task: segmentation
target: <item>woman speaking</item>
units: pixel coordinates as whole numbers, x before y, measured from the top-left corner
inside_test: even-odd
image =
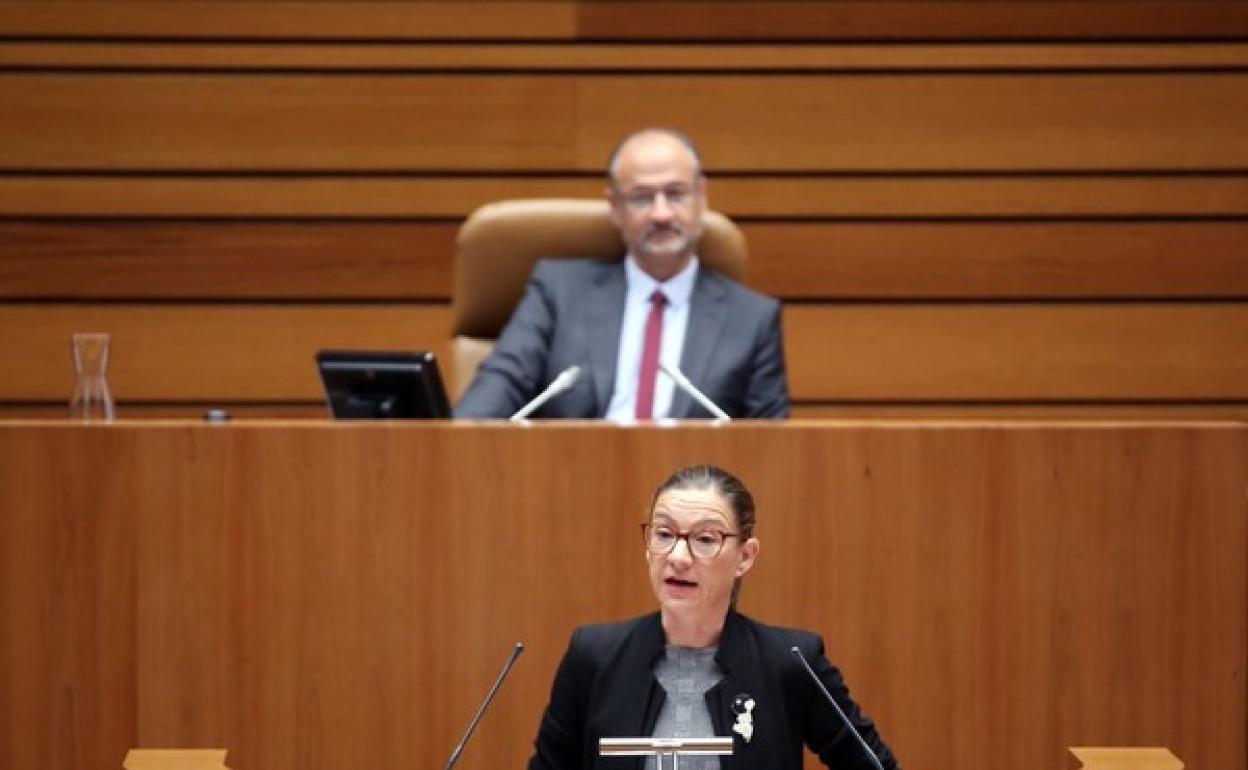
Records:
[[[755,510],[751,494],[736,477],[714,466],[697,466],[678,471],[657,490],[643,533],[650,583],[659,605],[658,612],[625,622],[578,627],[559,666],[529,764],[530,770],[570,770],[629,767],[628,760],[598,756],[600,737],[701,738],[711,736],[732,736],[733,753],[723,757],[680,757],[680,768],[801,770],[805,744],[830,768],[841,770],[881,767],[892,770],[899,766],[870,721],[853,702],[838,670],[824,656],[822,639],[813,633],[764,625],[735,611],[739,583],[756,562],[761,544],[754,536]],[[847,726],[793,651],[795,646],[856,728],[857,737]]]

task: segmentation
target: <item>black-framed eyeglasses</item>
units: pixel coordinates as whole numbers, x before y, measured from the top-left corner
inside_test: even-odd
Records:
[[[740,534],[709,527],[698,527],[682,532],[671,526],[648,522],[642,524],[643,537],[647,550],[653,555],[664,556],[672,552],[680,540],[684,540],[691,555],[699,559],[708,560],[716,558],[722,550],[727,539],[732,538],[741,538]]]

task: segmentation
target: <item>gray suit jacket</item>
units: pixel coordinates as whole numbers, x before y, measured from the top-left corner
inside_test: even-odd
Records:
[[[570,390],[551,399],[533,418],[595,418],[604,416],[613,390],[626,287],[623,261],[541,260],[535,267],[524,295],[492,352],[454,410],[457,417],[506,418],[542,391],[563,369],[578,364],[583,374]],[[695,281],[680,368],[698,388],[734,418],[787,418],[789,403],[782,342],[779,302],[752,291],[702,266]],[[680,418],[712,416],[687,395],[677,389],[669,416]]]

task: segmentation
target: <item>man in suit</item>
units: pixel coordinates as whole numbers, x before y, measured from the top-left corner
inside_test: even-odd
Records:
[[[613,220],[629,249],[624,261],[543,260],[535,267],[525,294],[503,333],[456,408],[456,417],[508,417],[543,390],[560,372],[575,364],[583,371],[573,387],[548,402],[534,417],[606,418],[618,421],[712,416],[657,369],[658,362],[681,370],[701,391],[733,417],[782,418],[789,414],[779,303],[700,265],[696,255],[706,203],[705,181],[696,149],[685,135],[666,129],[644,129],[626,137],[611,156],[607,193]]]

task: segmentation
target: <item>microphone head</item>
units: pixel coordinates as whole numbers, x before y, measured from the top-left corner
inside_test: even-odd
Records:
[[[565,390],[573,385],[579,378],[581,370],[581,366],[573,365],[564,370],[557,376],[552,384],[557,391]]]

